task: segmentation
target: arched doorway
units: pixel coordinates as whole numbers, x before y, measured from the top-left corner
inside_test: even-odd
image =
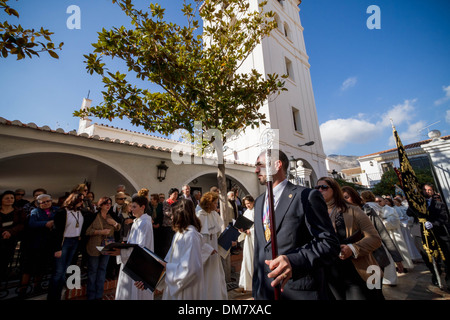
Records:
[[[56,200],[67,192],[71,191],[73,187],[80,183],[88,183],[90,186],[90,190],[94,192],[96,200],[103,196],[110,196],[115,194],[117,185],[121,184],[125,185],[127,189],[127,193],[132,194],[136,192],[136,186],[123,174],[109,165],[95,159],[81,155],[55,152],[37,152],[10,156],[0,159],[0,190],[14,190],[20,188],[25,189],[26,193],[25,199],[32,200],[32,191],[37,188],[44,188]]]
[[[203,194],[209,191],[212,186],[217,186],[217,173],[206,173],[194,178],[186,183],[191,187],[191,194],[195,190],[200,190]],[[248,189],[243,184],[233,177],[227,174],[227,191],[231,190],[232,188],[237,187],[240,192],[239,193],[241,198],[249,193]]]

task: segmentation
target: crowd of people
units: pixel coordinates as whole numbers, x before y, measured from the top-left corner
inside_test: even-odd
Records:
[[[154,299],[154,291],[144,290],[143,283],[134,281],[123,269],[134,248],[117,249],[106,254],[98,249],[114,242],[134,244],[149,249],[165,260],[165,279],[155,292],[162,292],[162,299],[228,299],[227,290],[229,259],[219,252],[218,236],[241,215],[256,222],[249,230],[240,230],[240,236],[227,255],[242,251],[243,257],[239,280],[239,292],[252,291],[254,299],[273,299],[280,287],[283,299],[383,300],[382,285],[396,286],[398,274],[412,270],[415,264],[424,262],[430,269],[433,284],[437,285],[443,267],[449,284],[450,238],[448,233],[449,221],[445,205],[436,198],[431,183],[423,186],[429,212],[426,223],[419,224],[417,213],[409,207],[405,198],[400,195],[375,195],[370,191],[358,192],[350,186],[341,186],[331,177],[321,177],[312,189],[294,185],[287,180],[288,161],[283,152],[279,151],[279,160],[274,162],[275,170],[273,189],[276,227],[271,229],[264,213],[268,210],[266,193],[256,198],[250,195],[240,198],[238,188],[227,192],[227,215],[220,214],[219,191],[215,186],[203,194],[197,189],[191,194],[189,185],[171,189],[166,193],[151,194],[146,187],[131,195],[127,193],[124,186],[118,186],[114,196],[102,196],[96,201],[94,195],[85,184],[76,185],[71,192],[56,201],[42,187],[33,191],[33,202],[23,200],[24,190],[6,191],[0,195],[1,252],[0,275],[2,283],[8,281],[9,269],[16,247],[20,242],[20,277],[19,297],[25,298],[30,286],[35,292],[44,291],[40,284],[44,275],[51,272],[47,298],[60,301],[65,284],[69,265],[78,264],[87,276],[87,300],[102,299],[105,278],[118,279],[115,300],[139,300]],[[422,244],[420,225],[434,233],[445,258],[430,262]],[[260,183],[265,184],[265,158],[259,155],[255,172]],[[279,257],[270,257],[270,230],[277,232]],[[372,267],[380,267],[382,283],[368,285]]]
[[[227,299],[227,289],[224,272],[224,262],[218,253],[217,238],[226,226],[219,213],[218,197],[219,189],[214,187],[203,195],[197,189],[191,194],[189,185],[185,185],[181,189],[171,188],[166,195],[162,193],[150,194],[149,189],[143,188],[133,195],[128,194],[123,185],[119,185],[114,196],[104,196],[96,201],[94,193],[90,192],[87,185],[79,184],[64,196],[56,200],[43,188],[33,190],[33,201],[24,200],[25,191],[21,189],[3,192],[0,197],[1,251],[1,285],[8,283],[11,272],[11,265],[18,248],[20,253],[20,275],[19,298],[26,298],[31,291],[36,295],[48,291],[47,300],[61,300],[67,277],[67,268],[71,265],[78,265],[87,280],[87,300],[102,299],[105,279],[118,279],[115,300],[153,299],[153,294],[138,290],[129,276],[122,271],[131,253],[132,249],[103,253],[98,249],[112,243],[134,243],[154,251],[158,256],[172,260],[178,253],[174,252],[172,243],[179,233],[191,229],[188,225],[178,225],[173,215],[175,206],[186,201],[192,203],[193,213],[198,224],[202,250],[201,258],[205,281],[211,284],[207,297],[214,299]],[[243,212],[237,188],[228,194],[228,204],[229,216],[236,217]],[[48,288],[42,288],[43,278],[51,273]],[[216,283],[217,274],[221,274],[220,281]],[[184,205],[184,209],[192,207]]]
[[[425,263],[432,274],[431,282],[438,287],[436,268],[441,275],[441,266],[445,268],[447,286],[450,287],[450,281],[448,265],[450,239],[448,231],[450,224],[448,212],[445,206],[435,194],[433,185],[429,183],[422,185],[423,196],[427,199],[428,216],[424,226],[427,230],[433,229],[437,240],[445,259],[438,255],[434,257],[437,268],[431,262],[424,246],[417,211],[410,208],[405,196],[400,194],[394,195],[376,195],[366,189],[360,193],[350,186],[340,186],[333,178],[325,177],[319,179],[315,188],[320,190],[327,204],[329,214],[341,244],[340,261],[327,271],[331,273],[329,277],[330,287],[335,297],[339,299],[383,299],[382,291],[376,290],[367,290],[366,282],[368,277],[367,268],[377,264],[383,272],[382,285],[397,286],[398,275],[412,270],[417,263]],[[347,258],[352,256],[351,263]],[[356,276],[356,271],[360,276]]]
[[[449,267],[450,246],[448,212],[444,203],[436,199],[432,185],[426,183],[422,189],[427,202],[427,214],[420,214],[401,197],[394,196],[392,208],[389,195],[381,196],[375,195],[370,191],[359,192],[349,187],[340,187],[336,180],[329,177],[320,177],[312,190],[294,185],[286,180],[289,169],[289,158],[280,150],[272,151],[272,172],[276,172],[272,178],[274,210],[276,228],[260,223],[255,226],[253,282],[253,298],[258,299],[274,299],[277,295],[284,299],[363,299],[378,300],[383,299],[383,284],[396,285],[397,273],[408,272],[421,258],[432,274],[431,283],[438,285],[440,274],[444,270],[447,287],[450,285]],[[422,234],[434,235],[440,249],[434,252],[443,254],[433,255],[434,263],[430,260],[421,237]],[[255,200],[255,221],[261,220],[266,221],[265,216],[267,205],[266,192]],[[266,156],[263,152],[257,158],[255,171],[259,181],[262,185],[266,183]],[[271,257],[271,232],[276,232],[278,256]]]

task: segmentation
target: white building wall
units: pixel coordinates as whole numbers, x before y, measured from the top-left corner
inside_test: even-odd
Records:
[[[361,184],[368,187],[372,187],[381,180],[382,172],[381,165],[376,159],[375,161],[375,157],[370,157],[362,159],[358,159],[361,169],[361,173],[360,178]]]
[[[343,168],[342,169],[342,165],[338,162],[334,161],[331,159],[327,158],[326,161],[327,170],[328,172],[332,172],[334,169],[337,172],[341,172]]]
[[[253,68],[263,75],[275,73],[281,76],[286,73],[286,58],[291,62],[292,79],[285,79],[285,86],[288,90],[280,95],[271,97],[260,111],[266,113],[266,118],[269,122],[268,127],[279,130],[279,147],[290,157],[304,160],[305,167],[313,169],[313,180],[327,174],[325,161],[326,157],[323,149],[311,80],[309,68],[308,57],[306,53],[303,35],[303,28],[300,21],[298,1],[286,0],[281,6],[277,0],[269,0],[266,9],[275,12],[279,20],[279,29],[272,31],[271,37],[265,38],[243,65],[238,72],[248,72]],[[236,151],[239,160],[248,163],[254,163],[261,150],[260,138],[267,126],[253,129],[248,128],[240,138],[227,144],[232,151]],[[295,132],[292,111],[293,106],[299,111],[301,122],[301,132]],[[316,142],[313,146],[297,147],[310,141]],[[284,35],[285,23],[289,29],[289,39]],[[258,0],[249,0],[252,8],[256,7]]]
[[[448,208],[450,205],[450,145],[450,140],[436,139],[429,143],[421,146],[429,156],[431,160],[434,172],[442,191],[441,197],[443,201],[445,201]],[[434,190],[438,192],[440,190]]]

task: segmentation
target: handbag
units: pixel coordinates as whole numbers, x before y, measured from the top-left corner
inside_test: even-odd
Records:
[[[364,236],[364,235],[361,230],[359,230],[353,234],[349,237],[343,240],[342,243],[343,244],[348,244],[355,243],[361,240]]]
[[[109,245],[108,244],[114,243],[115,241],[114,237],[106,236],[102,239],[101,244],[102,247]]]

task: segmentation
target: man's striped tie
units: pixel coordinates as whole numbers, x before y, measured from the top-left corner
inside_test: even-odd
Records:
[[[263,221],[265,232],[264,231],[266,241],[268,242],[269,241],[271,237],[270,226],[269,207],[268,199],[268,195],[266,195],[265,207],[265,211],[263,217]]]

